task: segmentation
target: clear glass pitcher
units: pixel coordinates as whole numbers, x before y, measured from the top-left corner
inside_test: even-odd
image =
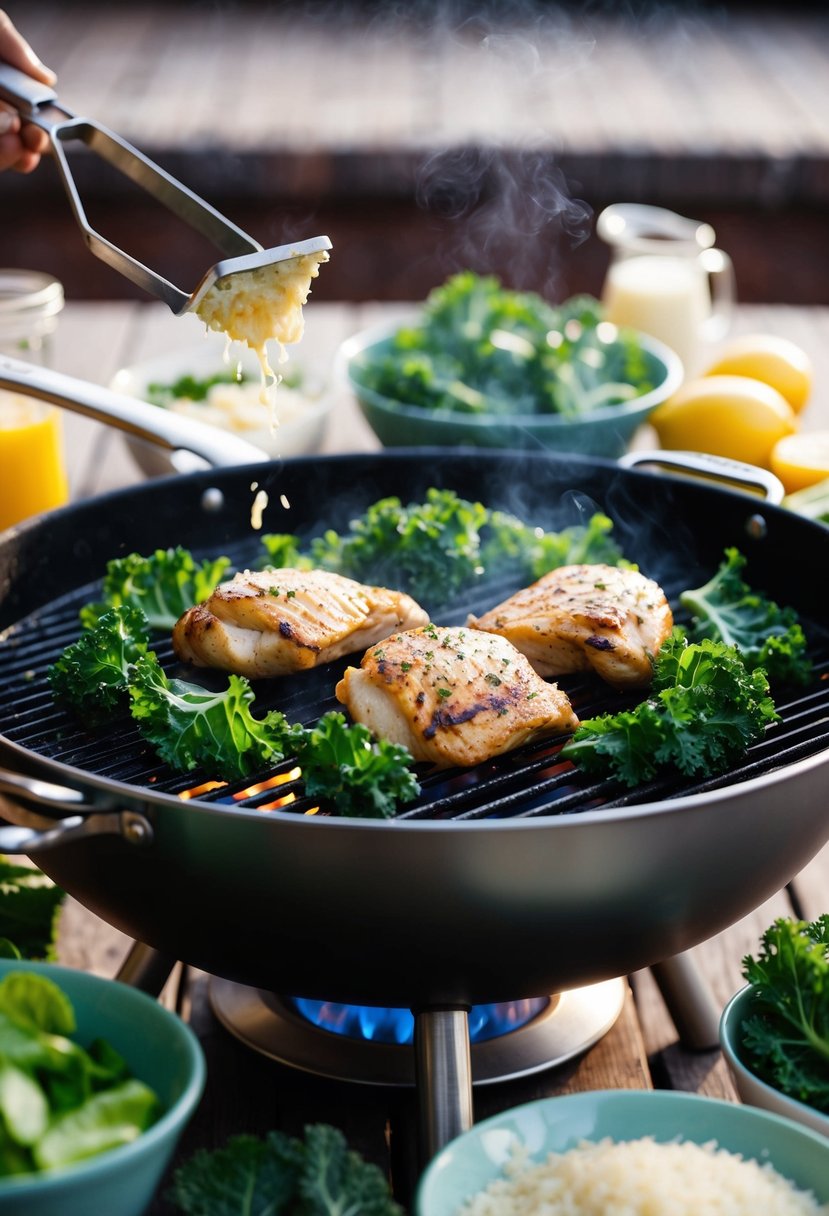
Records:
[[[597,220],[596,234],[610,246],[611,256],[601,297],[607,319],[615,324],[630,326],[661,340],[679,355],[688,376],[701,370],[706,345],[724,337],[730,327],[736,295],[733,265],[727,254],[715,247],[715,232],[709,224],[686,218],[666,209],[642,204],[615,204],[602,211]]]

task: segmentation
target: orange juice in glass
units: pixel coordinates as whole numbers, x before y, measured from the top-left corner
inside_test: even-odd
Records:
[[[4,529],[28,517],[64,504],[68,501],[68,486],[63,457],[61,415],[57,408],[21,395],[2,391],[0,395],[0,529]]]
[[[61,411],[21,393],[0,391],[0,530],[21,520],[65,503],[69,497],[63,456]],[[64,304],[64,293],[61,283],[45,272],[19,269],[0,269],[0,354],[47,367],[51,361],[50,345]]]

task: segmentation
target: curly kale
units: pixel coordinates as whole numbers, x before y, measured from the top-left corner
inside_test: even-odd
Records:
[[[123,558],[114,559],[108,563],[102,589],[104,603],[86,605],[81,611],[81,621],[85,628],[92,628],[103,613],[109,608],[127,604],[142,609],[152,630],[169,631],[184,612],[210,595],[231,563],[228,557],[206,559],[199,564],[188,550],[178,547],[158,550],[148,557],[133,553]]]
[[[439,607],[489,574],[508,572],[532,580],[557,566],[580,562],[620,564],[624,561],[619,547],[609,534],[613,523],[599,511],[588,521],[552,533],[526,523],[513,515],[460,497],[455,491],[431,487],[424,501],[405,504],[394,495],[374,502],[341,533],[332,529],[311,540],[308,554],[302,552],[298,538],[284,534],[262,536],[267,562],[270,566],[321,567],[360,581],[392,586],[408,592],[420,601]]]
[[[806,654],[806,640],[796,613],[792,608],[782,607],[747,585],[740,576],[747,560],[735,547],[725,550],[725,559],[712,579],[699,588],[682,592],[679,601],[693,615],[688,637],[695,641],[711,638],[739,648],[748,669],[763,668],[771,681],[805,683],[811,677],[812,665]]]
[[[346,535],[331,530],[311,541],[310,554],[314,564],[358,580],[385,583],[427,598],[438,594],[448,599],[462,588],[479,579],[482,571],[480,558],[481,530],[487,522],[488,513],[484,505],[462,499],[454,491],[431,488],[427,492],[426,501],[405,506],[398,497],[388,497],[371,504],[362,516],[353,520]]]
[[[148,652],[149,632],[147,618],[141,610],[128,604],[123,604],[103,612],[94,625],[83,633],[78,641],[67,647],[46,674],[54,695],[90,722],[98,722],[122,707],[126,701],[126,691],[135,663]]]
[[[416,325],[400,329],[380,353],[367,352],[352,370],[364,387],[404,404],[459,413],[485,413],[505,416],[551,414],[578,415],[600,407],[630,400],[653,388],[653,373],[636,335],[622,333],[613,342],[600,339],[601,305],[590,296],[578,296],[556,308],[535,293],[505,289],[497,278],[467,271],[454,275],[429,295]]]
[[[382,739],[376,740],[366,726],[358,723],[348,725],[343,714],[329,711],[314,728],[304,733],[297,746],[297,759],[301,769],[306,792],[311,797],[323,798],[333,803],[339,814],[348,816],[388,818],[396,815],[398,804],[413,800],[421,789],[411,769],[412,757],[405,747]]]
[[[161,759],[179,771],[189,771],[198,767],[227,779],[247,776],[283,759],[294,747],[303,728],[291,725],[280,711],[271,711],[259,720],[250,713],[254,695],[247,678],[230,675],[227,689],[216,693],[198,685],[167,677],[153,653],[141,657],[134,667],[129,687],[132,713],[142,734],[152,745]]]
[[[812,923],[779,918],[763,933],[759,957],[746,956],[743,961],[743,973],[753,990],[753,1012],[743,1023],[743,1046],[749,1066],[764,1080],[787,1095],[829,1115],[829,915],[825,914]]]
[[[722,771],[744,754],[747,747],[761,736],[766,726],[777,719],[763,670],[748,671],[737,649],[708,639],[692,644],[677,629],[660,650],[655,662],[652,695],[633,709],[584,720],[560,754],[588,772],[603,776],[611,774],[631,788],[674,766],[687,777]]]
[[[403,1211],[393,1199],[387,1182],[380,1169],[349,1148],[341,1132],[326,1124],[305,1126],[303,1140],[273,1130],[262,1139],[249,1135],[233,1136],[224,1146],[213,1151],[200,1150],[175,1171],[168,1198],[184,1216],[403,1216]]]

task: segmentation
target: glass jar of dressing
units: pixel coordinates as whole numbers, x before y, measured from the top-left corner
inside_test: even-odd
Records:
[[[61,414],[60,409],[15,391],[0,390],[0,529],[4,529],[23,519],[64,504],[69,497],[63,454]],[[0,271],[0,364],[5,356],[45,366],[51,363],[51,342],[64,302],[63,286],[55,279],[43,272],[8,269]]]

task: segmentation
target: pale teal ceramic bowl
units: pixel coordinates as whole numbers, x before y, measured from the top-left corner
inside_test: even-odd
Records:
[[[829,1140],[829,1114],[821,1112],[783,1093],[759,1078],[748,1065],[743,1045],[742,1025],[752,1011],[753,988],[748,985],[735,994],[725,1008],[721,1019],[719,1035],[722,1050],[736,1087],[742,1101],[799,1122],[820,1133]]]
[[[791,1121],[750,1107],[676,1091],[590,1091],[537,1101],[485,1120],[451,1142],[431,1163],[422,1177],[416,1199],[416,1216],[457,1216],[459,1206],[498,1177],[516,1141],[528,1147],[532,1157],[541,1162],[550,1151],[567,1151],[583,1140],[596,1141],[608,1137],[619,1142],[649,1136],[660,1142],[682,1139],[702,1144],[714,1140],[719,1147],[772,1166],[801,1189],[812,1191],[820,1202],[829,1202],[829,1140]]]
[[[73,1039],[86,1046],[96,1037],[106,1038],[126,1060],[134,1076],[153,1088],[161,1100],[163,1113],[153,1126],[134,1142],[60,1171],[0,1179],[0,1216],[141,1216],[149,1206],[182,1132],[203,1093],[206,1072],[204,1058],[197,1040],[186,1025],[148,996],[124,984],[60,966],[0,959],[0,979],[10,971],[27,970],[48,976],[66,993],[75,1011],[78,1027]]]
[[[388,350],[399,325],[383,325],[352,336],[341,345],[335,365],[335,375],[348,383],[357,400],[362,413],[384,446],[465,446],[497,448],[501,450],[537,448],[615,459],[627,451],[638,428],[646,421],[653,410],[679,389],[684,373],[679,357],[663,344],[643,334],[638,335],[647,363],[653,390],[627,403],[599,408],[574,418],[555,414],[512,415],[443,411],[410,405],[384,397],[365,384],[365,367]]]

